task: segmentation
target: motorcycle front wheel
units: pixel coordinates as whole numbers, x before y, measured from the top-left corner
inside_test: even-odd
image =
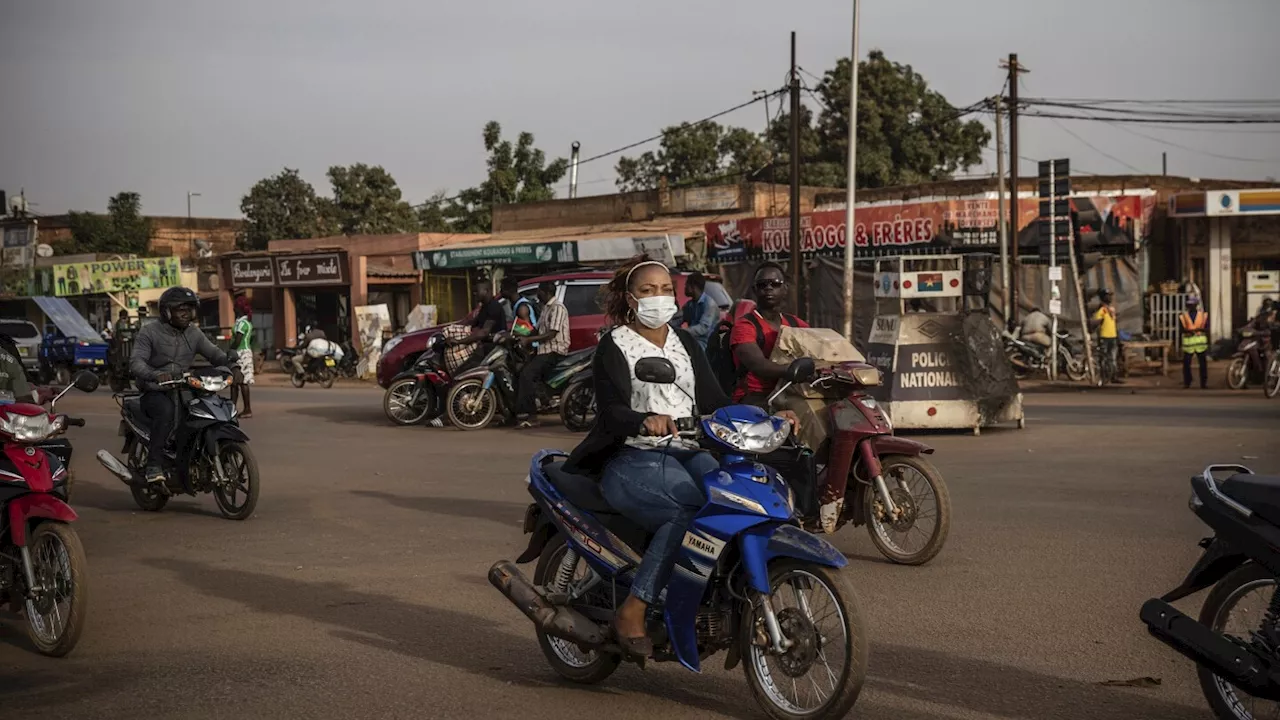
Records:
[[[1280,350],[1272,358],[1268,365],[1268,369],[1263,383],[1264,395],[1268,398],[1273,398],[1280,394]]]
[[[235,520],[244,520],[251,516],[255,510],[259,494],[259,473],[256,460],[247,444],[237,441],[224,441],[219,443],[217,455],[226,479],[227,485],[216,485],[213,491],[216,504],[225,518]]]
[[[384,396],[384,412],[387,418],[396,425],[406,426],[418,424],[424,420],[434,404],[434,388],[424,388],[416,405],[412,403],[417,382],[415,378],[406,378],[390,384]]]
[[[306,380],[305,373],[298,373],[292,370],[290,370],[290,381],[294,388],[300,388],[304,387]]]
[[[30,539],[30,551],[35,578],[40,591],[25,601],[24,614],[29,638],[38,651],[46,656],[59,657],[67,655],[76,645],[83,630],[87,609],[87,563],[82,543],[73,529],[68,525],[57,522],[44,522],[37,526]]]
[[[1075,357],[1067,352],[1060,353],[1060,362],[1059,369],[1065,373],[1069,380],[1076,382],[1081,382],[1087,378],[1087,368],[1085,362],[1080,358]]]
[[[1266,613],[1272,595],[1277,589],[1277,579],[1260,566],[1250,563],[1235,569],[1213,587],[1201,610],[1199,621],[1213,630],[1249,642],[1251,634],[1260,630],[1260,620]],[[1202,691],[1216,717],[1222,720],[1250,720],[1276,717],[1280,712],[1280,704],[1251,696],[1199,665],[1197,671]]]
[[[739,627],[739,643],[746,680],[758,704],[772,719],[789,720],[845,717],[856,702],[866,678],[868,658],[867,632],[855,594],[840,570],[785,559],[769,566],[770,601],[784,637],[792,643],[781,655],[770,648],[764,615],[759,603],[745,603]]]
[[[487,427],[493,420],[497,413],[497,395],[493,388],[484,388],[482,379],[474,378],[457,383],[450,389],[446,404],[446,410],[450,424],[462,430],[478,430]]]
[[[1247,387],[1248,379],[1248,365],[1246,359],[1242,357],[1238,357],[1233,359],[1227,369],[1227,383],[1229,388],[1235,390],[1242,390]]]
[[[907,565],[921,565],[933,559],[941,550],[949,533],[950,513],[949,494],[940,472],[929,462],[921,457],[900,455],[889,455],[882,458],[882,474],[898,514],[895,518],[885,517],[883,504],[874,486],[867,488],[866,510],[868,531],[877,549],[892,562]]]

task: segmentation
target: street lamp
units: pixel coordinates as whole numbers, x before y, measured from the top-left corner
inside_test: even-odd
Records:
[[[855,212],[855,204],[857,117],[860,7],[858,0],[853,0],[852,44],[850,60],[851,64],[847,172],[846,223],[846,239],[843,272],[844,335],[852,343],[854,339],[854,296]]]
[[[187,218],[190,225],[190,221],[192,218],[192,204],[191,202],[193,197],[201,197],[201,193],[188,191],[187,194]]]

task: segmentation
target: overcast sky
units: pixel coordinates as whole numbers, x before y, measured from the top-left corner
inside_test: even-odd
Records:
[[[475,184],[484,174],[481,126],[497,119],[508,135],[530,130],[550,156],[566,155],[573,139],[582,142],[584,157],[650,136],[666,125],[700,118],[747,100],[753,90],[780,87],[786,78],[789,30],[799,32],[799,64],[817,76],[850,51],[851,2],[847,0],[652,0],[643,3],[596,0],[361,0],[0,0],[0,187],[14,194],[22,187],[40,214],[103,209],[111,193],[138,190],[146,213],[183,215],[192,190],[195,216],[238,217],[239,200],[256,180],[293,166],[327,195],[326,169],[332,164],[379,163],[391,171],[410,202]],[[863,0],[861,50],[879,47],[893,60],[911,64],[957,107],[1000,92],[1003,76],[997,61],[1014,51],[1028,68],[1023,94],[1050,97],[1215,98],[1280,98],[1280,3],[1276,0],[1076,0]],[[1237,132],[1132,128],[1194,151],[1168,146],[1100,123],[1059,121],[1096,151],[1049,119],[1026,119],[1021,126],[1024,157],[1071,157],[1073,167],[1097,173],[1160,171],[1160,152],[1168,150],[1170,174],[1253,179],[1280,176],[1280,126],[1249,127]],[[581,195],[613,192],[612,158],[582,166]],[[765,109],[756,104],[723,120],[757,129],[764,125]],[[1216,159],[1211,154],[1266,161]]]

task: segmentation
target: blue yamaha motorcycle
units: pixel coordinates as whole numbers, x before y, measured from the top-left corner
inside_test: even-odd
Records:
[[[791,424],[754,406],[729,406],[701,419],[685,418],[677,422],[681,437],[697,438],[702,447],[722,457],[720,467],[702,477],[707,499],[687,532],[662,601],[649,608],[648,633],[654,644],[654,661],[676,661],[696,673],[711,655],[726,650],[725,669],[742,664],[753,695],[769,716],[785,720],[843,717],[855,703],[864,681],[867,667],[867,636],[854,591],[839,571],[847,562],[835,546],[799,528],[794,509],[794,492],[784,478],[757,458],[781,449],[790,437]],[[489,581],[534,623],[542,650],[553,669],[567,680],[587,684],[599,683],[612,674],[624,658],[610,629],[615,608],[626,598],[650,536],[607,504],[595,479],[565,472],[563,452],[544,450],[534,455],[527,480],[534,501],[525,513],[524,532],[532,537],[516,564],[538,560],[531,583],[511,561],[498,561],[489,572]],[[675,370],[665,358],[644,358],[636,366],[638,380],[666,384],[674,382]],[[813,374],[811,359],[793,362],[784,387]]]

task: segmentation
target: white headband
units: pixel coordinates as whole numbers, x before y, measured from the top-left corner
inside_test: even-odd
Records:
[[[645,266],[652,265],[660,266],[669,272],[669,268],[663,263],[659,261],[648,260],[637,264],[627,274],[624,284],[624,289],[629,288],[630,278],[635,271]]]

